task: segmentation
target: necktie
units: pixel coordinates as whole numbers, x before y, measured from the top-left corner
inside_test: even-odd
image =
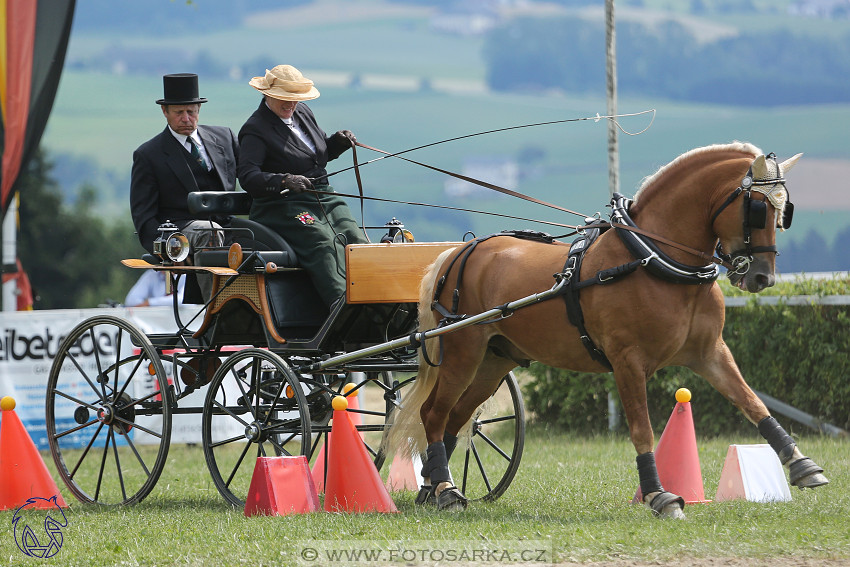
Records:
[[[190,137],[186,137],[192,147],[190,151],[193,158],[197,160],[200,165],[207,171],[209,171],[210,167],[200,152],[198,147],[194,140]]]

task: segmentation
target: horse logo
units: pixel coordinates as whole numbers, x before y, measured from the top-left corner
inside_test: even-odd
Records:
[[[15,541],[21,552],[28,556],[40,558],[48,558],[56,555],[63,545],[63,535],[61,529],[68,526],[68,522],[63,511],[56,502],[57,496],[55,495],[48,499],[37,497],[30,498],[20,507],[16,511],[12,519]],[[39,536],[22,517],[20,512],[29,507],[36,509],[44,509],[46,513],[44,521],[44,535]],[[61,521],[57,518],[61,517]]]

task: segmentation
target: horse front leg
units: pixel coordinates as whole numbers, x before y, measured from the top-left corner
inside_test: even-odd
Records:
[[[800,451],[793,439],[770,413],[764,404],[746,383],[726,344],[721,340],[716,345],[713,356],[703,358],[701,364],[690,367],[700,374],[719,392],[739,409],[751,421],[777,454],[781,462],[789,471],[789,479],[791,484],[800,488],[813,488],[829,483],[828,479],[823,474],[823,469]]]
[[[654,515],[664,518],[684,519],[684,499],[663,489],[658,474],[653,450],[654,438],[647,406],[646,383],[647,377],[644,361],[632,351],[631,356],[619,364],[612,360],[619,395],[629,427],[630,437],[637,454],[636,460],[643,502],[651,509]]]

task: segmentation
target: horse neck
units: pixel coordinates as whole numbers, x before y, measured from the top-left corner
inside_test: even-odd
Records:
[[[657,234],[678,243],[712,255],[718,240],[711,225],[711,217],[737,185],[748,167],[749,159],[718,162],[714,161],[696,166],[692,164],[683,165],[665,173],[642,191],[632,209],[632,218],[640,228]],[[674,259],[687,264],[694,264],[695,256],[668,246],[662,246]]]

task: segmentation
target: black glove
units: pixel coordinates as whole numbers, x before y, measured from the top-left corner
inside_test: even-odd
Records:
[[[283,189],[282,193],[299,193],[307,189],[313,189],[313,185],[309,178],[299,175],[293,175],[286,172],[283,176],[282,185]]]
[[[350,145],[354,145],[357,141],[355,135],[349,130],[340,130],[333,135],[338,138],[343,138],[347,139],[350,143]]]

